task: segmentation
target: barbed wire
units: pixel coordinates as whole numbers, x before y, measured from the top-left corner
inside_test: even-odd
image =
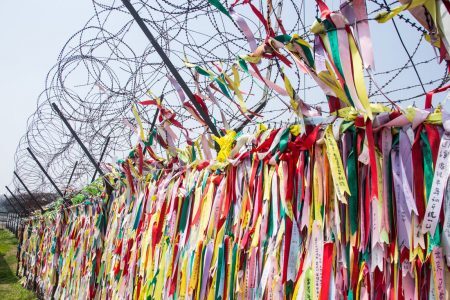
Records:
[[[63,47],[54,66],[48,73],[44,90],[38,98],[36,111],[27,121],[27,132],[20,141],[15,156],[16,169],[32,191],[47,192],[54,190],[25,149],[29,147],[61,189],[65,188],[73,166],[78,162],[71,184],[71,189],[77,189],[89,182],[94,169],[73,137],[51,107],[51,103],[56,103],[95,159],[99,159],[107,138],[111,138],[104,161],[113,161],[124,156],[137,141],[136,129],[137,123],[131,111],[134,104],[143,122],[144,129],[148,131],[157,107],[139,105],[140,101],[164,95],[163,105],[174,112],[178,121],[185,126],[192,140],[206,131],[186,109],[168,78],[170,72],[155,51],[149,44],[122,2],[117,0],[92,0],[93,15],[80,30],[71,36]],[[187,62],[215,72],[219,67],[230,70],[238,55],[250,53],[248,44],[237,24],[204,0],[175,1],[163,0],[154,1],[136,0],[131,2],[191,89],[204,95],[211,81],[208,77],[200,76],[195,81],[191,70],[186,67]],[[261,117],[255,118],[247,125],[250,131],[259,122],[295,121],[295,115],[286,107],[281,96],[271,90],[266,93],[263,85],[247,74],[241,74],[241,87],[247,107],[252,111],[265,96],[268,103],[260,113]],[[272,18],[278,13],[288,34],[297,33],[310,42],[314,40],[307,27],[314,21],[314,9],[318,13],[315,3],[302,2],[290,0],[272,0],[273,10],[268,12],[266,1],[253,1],[257,8]],[[395,64],[389,65],[389,69],[373,73],[376,82],[382,82],[381,89],[385,95],[407,91],[408,95],[403,94],[399,102],[414,99],[422,93],[418,85],[405,85],[405,80],[413,76],[408,58],[403,53],[393,52]],[[295,91],[303,91],[304,100],[308,105],[321,107],[323,112],[327,112],[325,96],[318,86],[295,65],[286,71]],[[210,101],[206,101],[207,108],[217,127],[224,128],[220,112],[224,114],[231,127],[237,126],[245,120],[234,101],[215,91],[220,108]],[[416,63],[416,67],[425,67],[435,59],[430,52],[430,46],[424,43],[425,30],[403,14],[399,14],[409,38],[408,47],[414,46],[412,56],[428,53],[427,57]],[[248,7],[240,5],[234,9],[246,20],[258,43],[264,40],[266,31]],[[375,27],[384,26],[372,21],[377,13],[398,2],[392,2],[386,5],[375,0],[367,2],[372,33],[376,35]],[[261,63],[259,69],[270,80],[282,85],[280,70],[268,60]],[[437,73],[427,75],[427,88],[448,79]],[[372,89],[372,78],[368,78],[371,101],[376,101],[381,91]],[[181,133],[176,146],[183,146],[187,140]],[[221,1],[228,8],[232,1]],[[19,189],[20,185],[14,178],[14,186]],[[436,64],[436,70],[446,69]],[[157,148],[161,153],[165,149]]]

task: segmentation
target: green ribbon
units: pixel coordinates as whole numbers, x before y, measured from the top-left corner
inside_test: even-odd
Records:
[[[358,185],[357,162],[357,158],[356,154],[357,150],[357,136],[354,126],[349,129],[351,131],[353,140],[353,146],[348,156],[347,161],[347,170],[348,182],[351,195],[350,194],[348,203],[349,207],[349,213],[350,225],[351,233],[353,234],[357,231],[358,227],[358,192]]]
[[[232,18],[230,14],[226,8],[221,4],[219,0],[208,0],[209,3],[215,7],[221,12],[227,16],[228,16],[231,20]]]
[[[182,204],[181,214],[179,224],[179,231],[184,232],[186,227],[187,221],[188,210],[189,206],[190,198],[190,193],[189,193],[184,200]]]
[[[353,291],[350,289],[348,293],[348,298],[346,299],[350,300],[353,300],[354,298]]]
[[[276,40],[280,42],[285,44],[291,41],[292,39],[292,37],[291,36],[287,34],[282,34],[284,35],[279,35],[273,38]]]
[[[209,77],[212,75],[209,73],[204,69],[198,66],[195,66],[195,69],[199,74]]]
[[[342,64],[340,58],[339,44],[338,41],[337,30],[331,22],[325,19],[323,23],[328,33],[327,35],[328,37],[332,54],[333,60],[339,72],[342,77],[344,76],[343,73]],[[353,102],[346,84],[344,82],[344,90],[347,97],[352,106],[354,106]]]
[[[314,58],[310,48],[304,45],[297,42],[296,42],[302,49],[305,54],[308,61],[308,65],[312,68],[316,67],[315,66]]]
[[[431,147],[427,136],[425,132],[421,132],[421,138],[423,143],[423,147],[422,152],[423,152],[424,174],[426,195],[426,204],[430,196],[434,176],[433,165]],[[440,233],[440,228],[441,227],[437,226],[434,234],[432,237],[428,232],[427,235],[428,241],[427,254],[431,253],[434,247],[440,246],[441,242]]]
[[[269,216],[267,232],[268,236],[271,237],[274,235],[273,224],[274,214],[272,205],[269,205]],[[272,198],[271,196],[272,200],[270,201],[273,201],[273,196]]]
[[[105,265],[106,264],[102,263],[100,269],[97,280],[97,284],[99,284],[103,276],[104,271],[105,267]]]
[[[245,60],[241,58],[239,58],[238,61],[238,63],[241,68],[245,73],[249,74],[249,71],[248,66]]]
[[[216,300],[221,298],[219,294],[220,287],[222,274],[223,261],[224,251],[223,246],[221,246],[219,247],[218,260],[217,277],[216,281],[215,294],[215,298]]]
[[[426,133],[422,132],[420,133],[423,144],[423,148],[422,151],[423,155],[424,173],[425,183],[426,198],[425,200],[427,204],[430,194],[432,185],[433,177],[434,177],[433,166],[432,156],[430,144],[428,139]]]
[[[227,98],[232,99],[232,98],[229,92],[227,87],[226,86],[223,82],[225,82],[225,80],[223,76],[223,74],[222,74],[219,76],[223,79],[221,81],[217,76],[214,80],[219,86],[219,87],[223,93],[224,93]]]
[[[232,252],[232,257],[230,282],[229,283],[229,287],[230,295],[227,295],[232,299],[234,298],[232,293],[234,292],[234,285],[235,279],[234,275],[236,266],[237,248],[237,244],[234,244]]]
[[[286,149],[287,148],[290,134],[290,131],[288,127],[283,133],[280,139],[279,145],[278,146],[280,153],[283,153]]]
[[[139,222],[141,218],[142,206],[143,201],[141,201],[139,205],[137,216],[136,215],[135,221],[133,227],[134,230],[136,230],[139,224]]]
[[[153,129],[150,133],[148,139],[148,141],[144,141],[145,146],[152,146],[154,138],[154,137],[156,134],[156,129]]]

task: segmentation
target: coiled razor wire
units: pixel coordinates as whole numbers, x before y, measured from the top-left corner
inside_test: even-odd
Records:
[[[75,191],[90,181],[95,169],[85,156],[78,144],[51,107],[52,102],[56,103],[92,154],[94,158],[99,159],[107,138],[111,138],[103,161],[112,162],[124,157],[137,140],[136,122],[131,111],[135,104],[147,132],[156,111],[155,107],[138,105],[139,101],[152,99],[156,96],[164,95],[163,105],[176,113],[178,121],[187,129],[192,139],[207,131],[186,110],[168,79],[170,72],[147,40],[120,0],[92,1],[93,15],[80,30],[70,37],[62,49],[53,68],[48,73],[44,90],[38,98],[36,112],[28,119],[27,132],[20,141],[15,156],[15,169],[33,192],[54,192],[53,188],[27,152],[27,146],[32,150],[61,190],[66,188],[73,166],[79,162],[69,188]],[[235,23],[204,0],[169,1],[165,0],[137,0],[132,3],[191,89],[197,91],[193,73],[184,64],[188,62],[210,70],[215,70],[215,65],[230,70],[238,55],[250,53],[246,39]],[[414,75],[407,55],[401,51],[389,51],[387,56],[385,49],[398,42],[389,24],[377,24],[373,19],[378,12],[387,6],[377,0],[367,1],[376,62],[379,67],[372,77],[366,77],[372,102],[384,102],[381,91],[395,102],[417,103],[423,92]],[[449,80],[444,65],[439,65],[431,46],[423,39],[424,29],[408,18],[406,12],[399,17],[403,21],[399,26],[406,38],[417,68],[423,75],[426,88],[431,89]],[[241,85],[247,106],[252,111],[264,97],[268,103],[260,113],[262,117],[253,118],[245,130],[250,131],[259,122],[268,122],[272,124],[295,121],[295,116],[276,92],[268,90],[264,93],[264,86],[241,73]],[[309,42],[314,38],[307,30],[316,16],[316,6],[313,1],[273,0],[271,16],[278,15],[288,34],[297,33]],[[319,107],[322,111],[327,112],[325,96],[313,81],[295,66],[286,72],[294,88],[307,104]],[[216,94],[218,102],[231,127],[235,128],[245,120],[235,105],[231,105],[229,99]],[[239,5],[235,9],[247,22],[259,43],[265,39],[264,28],[247,6]],[[272,62],[263,62],[260,67],[261,73],[275,82],[282,82],[279,68]],[[207,101],[208,110],[217,128],[224,128],[218,107]],[[210,79],[200,76],[198,80],[199,92],[204,93]],[[266,16],[268,3],[264,1],[252,1]],[[187,142],[181,133],[177,146],[181,147]],[[21,184],[14,178],[15,189],[21,191]],[[221,1],[228,8],[232,1]],[[387,5],[397,5],[396,1]]]

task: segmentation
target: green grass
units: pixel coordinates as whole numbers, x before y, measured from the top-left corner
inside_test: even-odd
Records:
[[[17,240],[12,233],[6,230],[0,229],[0,300],[27,299],[36,299],[36,296],[31,291],[27,290],[20,285],[16,276],[15,277],[17,264],[16,258],[17,244]]]

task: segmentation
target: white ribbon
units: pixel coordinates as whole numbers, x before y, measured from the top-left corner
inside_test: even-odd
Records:
[[[431,191],[422,227],[422,233],[426,233],[429,232],[434,235],[440,212],[442,204],[443,196],[445,188],[450,172],[450,133],[446,132],[443,136],[441,140],[438,156],[435,169]]]

